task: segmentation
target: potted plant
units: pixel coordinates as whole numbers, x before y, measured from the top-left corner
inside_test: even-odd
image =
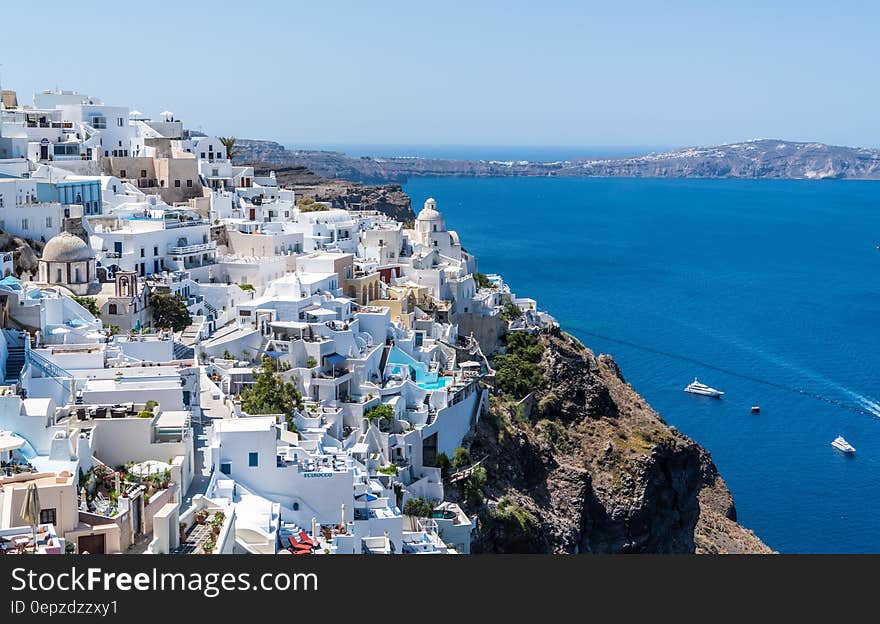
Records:
[[[194,513],[194,519],[197,524],[203,524],[207,518],[207,512],[204,510],[200,510]]]
[[[186,531],[187,525],[183,522],[179,522],[179,539],[180,543],[182,543],[186,541]]]

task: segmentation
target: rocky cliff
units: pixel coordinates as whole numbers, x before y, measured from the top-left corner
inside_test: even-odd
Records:
[[[474,552],[617,553],[770,553],[770,549],[751,532],[737,524],[732,498],[708,453],[695,442],[664,422],[623,378],[614,360],[608,355],[596,356],[572,337],[558,331],[539,336],[543,351],[540,363],[546,382],[536,393],[533,406],[494,396],[489,416],[482,418],[469,443],[471,457],[487,470],[483,502],[468,501],[466,487],[450,486],[450,494],[480,516],[480,533],[473,547]]]
[[[407,157],[391,158],[366,157],[354,158],[339,152],[304,150],[289,150],[277,143],[269,141],[240,140],[236,161],[304,166],[322,176],[343,178],[363,182],[404,182],[411,177],[466,176],[663,177],[686,178],[705,178],[880,179],[880,150],[767,139],[708,147],[695,147],[628,158],[584,158],[553,162],[507,161],[478,160],[474,161]]]
[[[396,220],[404,222],[414,219],[415,215],[411,206],[410,197],[404,192],[399,184],[366,185],[337,178],[325,178],[300,165],[274,165],[264,161],[247,163],[254,167],[257,174],[262,175],[274,170],[278,182],[296,191],[298,198],[311,197],[318,201],[329,202],[333,207],[354,210],[375,210],[383,213]]]

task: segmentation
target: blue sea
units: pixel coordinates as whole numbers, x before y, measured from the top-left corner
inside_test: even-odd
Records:
[[[458,231],[465,247],[478,257],[480,271],[501,273],[517,294],[531,297],[595,351],[613,354],[627,379],[665,419],[709,450],[734,495],[740,521],[776,550],[793,553],[880,553],[880,338],[877,331],[880,318],[880,182],[527,178],[415,179],[404,185],[416,208],[433,195],[451,228]],[[681,391],[695,377],[727,393],[721,401],[691,395]],[[844,456],[829,444],[839,434],[858,448],[855,456]],[[751,414],[751,405],[760,405],[760,414]]]

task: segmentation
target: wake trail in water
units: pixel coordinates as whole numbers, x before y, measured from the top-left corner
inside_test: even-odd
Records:
[[[818,401],[857,413],[876,417],[880,417],[880,403],[842,386],[830,380],[822,378],[826,383],[836,387],[854,399],[858,405],[844,401],[805,389],[771,381],[715,365],[689,356],[667,351],[594,332],[572,325],[568,325],[571,329],[579,333],[590,336],[613,343],[619,344],[672,359],[693,364],[728,375],[788,392],[811,398]],[[809,376],[819,377],[814,373]]]

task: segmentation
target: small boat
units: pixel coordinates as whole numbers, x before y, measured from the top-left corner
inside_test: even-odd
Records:
[[[760,413],[761,409],[760,406],[759,406],[756,405],[751,407],[751,412],[754,413]]]
[[[850,443],[845,440],[842,436],[839,436],[832,441],[831,445],[842,452],[849,454],[853,454],[857,451]]]
[[[707,385],[700,383],[695,376],[693,382],[684,388],[684,391],[692,394],[696,394],[716,398],[720,398],[725,392],[712,388]]]

